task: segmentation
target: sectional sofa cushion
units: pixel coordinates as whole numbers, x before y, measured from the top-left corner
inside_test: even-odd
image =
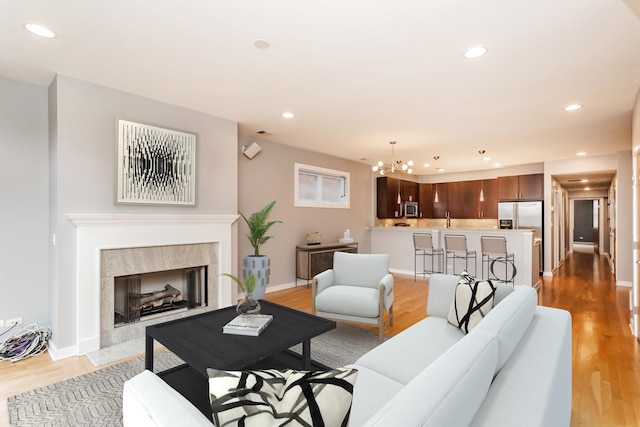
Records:
[[[461,275],[455,290],[455,294],[447,317],[449,322],[453,325],[460,328],[463,332],[468,333],[490,312],[493,307],[496,288],[491,281],[476,281],[476,279],[465,272]]]
[[[400,391],[376,413],[370,419],[364,426],[468,426],[481,405],[490,386],[497,361],[498,349],[495,337],[476,329],[466,336],[457,344],[443,354]]]
[[[370,417],[396,395],[405,385],[396,381],[368,368],[355,364],[345,366],[348,368],[356,368],[358,371],[358,377],[354,389],[352,404],[352,409],[349,421],[349,427],[362,427]]]
[[[477,327],[497,337],[499,348],[499,356],[496,373],[501,369],[509,358],[528,328],[534,315],[537,304],[537,292],[533,287],[518,286],[510,297],[509,304],[498,304],[483,320]]]
[[[158,376],[147,370],[126,381],[123,388],[123,425],[140,427],[165,425],[178,426],[182,425],[195,427],[204,426],[211,427],[211,422],[194,406],[184,397]]]
[[[435,316],[431,316],[422,320],[371,350],[358,359],[355,364],[359,366],[364,366],[400,383],[407,384],[411,381],[423,370],[446,351],[464,337],[464,333],[459,329],[448,323],[446,318],[442,318]]]
[[[300,425],[344,426],[348,423],[351,407],[353,388],[358,373],[356,369],[342,368],[324,371],[306,371],[269,369],[265,370],[225,371],[208,368],[210,400],[214,424],[218,426],[238,425],[263,427],[267,426]]]

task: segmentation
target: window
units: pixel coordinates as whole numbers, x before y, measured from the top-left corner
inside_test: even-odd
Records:
[[[349,173],[307,165],[295,163],[295,206],[300,207],[350,208],[349,187]]]

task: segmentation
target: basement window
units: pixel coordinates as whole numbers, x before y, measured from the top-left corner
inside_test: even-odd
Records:
[[[295,163],[295,207],[345,208],[350,208],[349,188],[350,184],[350,176],[348,172],[340,171],[302,164]]]

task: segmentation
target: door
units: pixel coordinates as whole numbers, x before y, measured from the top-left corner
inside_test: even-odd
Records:
[[[594,222],[593,213],[593,200],[574,200],[574,228],[573,243],[594,243],[593,238],[593,226]]]

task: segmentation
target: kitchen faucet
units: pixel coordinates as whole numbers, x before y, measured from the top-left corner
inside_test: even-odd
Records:
[[[446,228],[450,228],[451,226],[451,220],[449,211],[447,211],[446,214]]]

